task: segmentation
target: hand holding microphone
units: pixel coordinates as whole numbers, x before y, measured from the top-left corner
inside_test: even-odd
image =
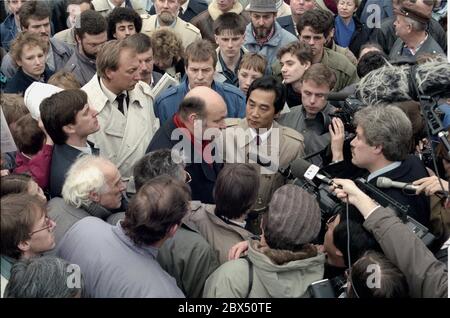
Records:
[[[445,191],[449,191],[449,184],[446,180],[440,179],[436,176],[430,176],[432,177],[427,177],[414,181],[413,184],[415,186],[416,190],[416,194],[419,194],[423,192],[428,196],[430,196],[436,194],[444,194],[442,190],[441,183],[438,181],[441,181]]]

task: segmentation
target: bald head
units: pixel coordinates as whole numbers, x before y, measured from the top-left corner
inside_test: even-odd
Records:
[[[201,120],[203,130],[210,128],[217,128],[221,129],[225,128],[225,119],[227,116],[227,106],[222,96],[210,88],[205,86],[199,86],[190,90],[185,97],[179,109],[180,115],[186,123],[188,128],[192,125],[193,128],[194,122],[195,121]]]

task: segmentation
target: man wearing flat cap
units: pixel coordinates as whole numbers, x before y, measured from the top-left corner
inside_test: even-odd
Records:
[[[278,22],[276,22],[277,8],[277,0],[250,0],[250,4],[246,10],[250,12],[251,23],[247,25],[244,46],[251,52],[258,53],[265,56],[268,62],[268,68],[266,72],[271,73],[271,65],[276,61],[276,54],[279,48],[287,44],[298,40],[294,35],[282,28]]]
[[[438,54],[445,54],[440,46],[427,31],[427,24],[431,17],[427,14],[420,10],[413,4],[405,1],[399,8],[395,10],[396,18],[394,25],[397,38],[390,52],[389,56],[390,60],[395,60],[401,57],[410,57],[425,53]]]

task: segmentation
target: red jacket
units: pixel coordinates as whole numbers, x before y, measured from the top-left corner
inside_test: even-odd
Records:
[[[33,179],[42,189],[46,189],[48,187],[50,167],[52,155],[53,147],[54,146],[45,144],[43,148],[35,155],[30,159],[26,157],[19,151],[17,151],[16,156],[16,167],[14,170],[15,173],[26,173],[30,175]]]

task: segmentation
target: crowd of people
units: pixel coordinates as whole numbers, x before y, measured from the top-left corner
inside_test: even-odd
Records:
[[[222,298],[412,298],[448,298],[448,251],[450,247],[450,64],[447,60],[447,0],[77,0],[6,0],[1,12],[1,211],[1,295],[10,298]]]

